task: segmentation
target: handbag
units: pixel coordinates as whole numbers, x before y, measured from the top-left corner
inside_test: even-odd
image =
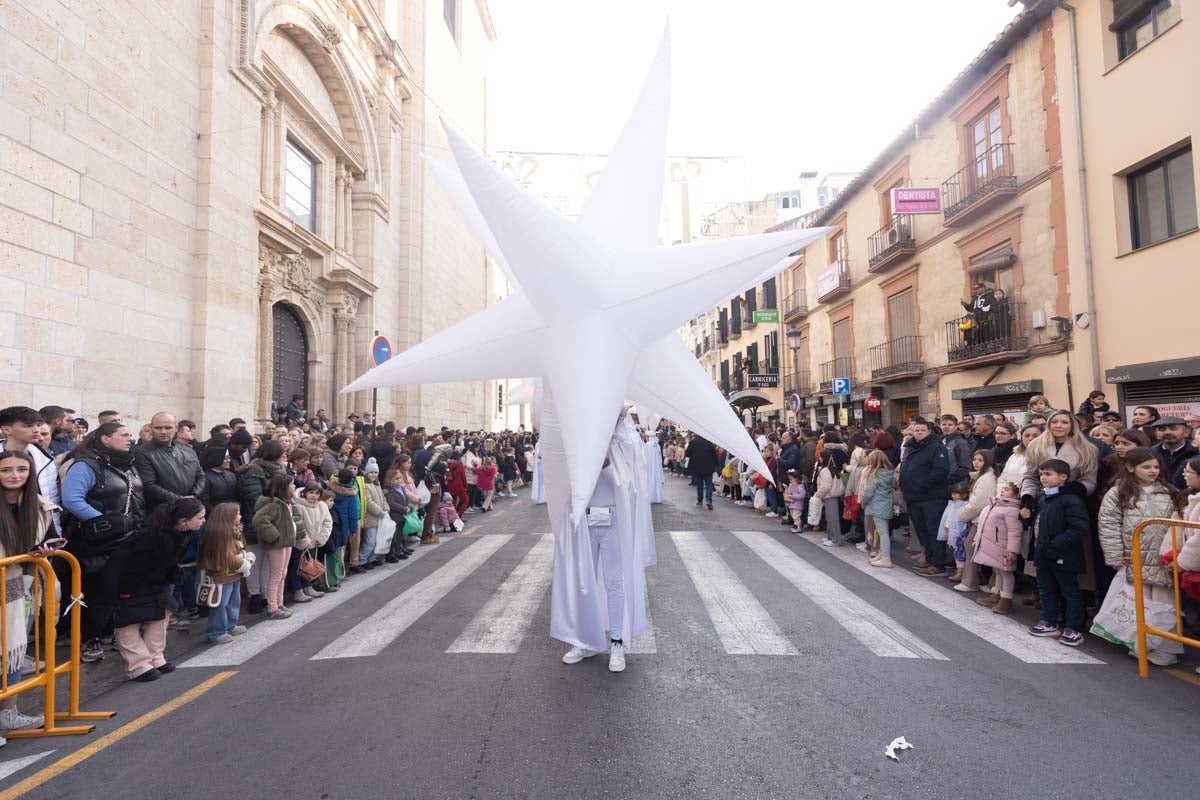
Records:
[[[761,489],[765,488],[768,484],[767,478],[756,471],[751,478],[751,482],[757,487]]]
[[[843,509],[842,518],[845,520],[856,520],[861,513],[862,509],[857,494],[850,494],[845,497],[843,503]]]
[[[733,479],[734,475],[732,462],[728,462],[721,471],[721,477],[727,480]]]
[[[975,328],[976,324],[974,318],[967,318],[957,326],[958,330],[961,332],[966,332]]]
[[[197,605],[213,608],[219,607],[221,603],[223,594],[223,584],[217,584],[207,573],[201,573],[201,577],[197,589]]]
[[[317,559],[311,555],[309,550],[303,550],[297,568],[297,574],[304,580],[311,582],[315,581],[322,577],[326,572],[326,567]]]

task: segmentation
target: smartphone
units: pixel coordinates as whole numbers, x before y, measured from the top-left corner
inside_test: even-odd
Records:
[[[35,552],[43,548],[59,549],[68,541],[64,538],[59,537],[45,540],[42,543],[31,548],[30,552]]]

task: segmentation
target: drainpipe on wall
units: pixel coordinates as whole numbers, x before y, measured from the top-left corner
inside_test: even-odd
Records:
[[[1076,8],[1064,0],[1010,0],[1010,5],[1020,2],[1031,8],[1044,2],[1067,13],[1071,40],[1071,62],[1073,93],[1075,138],[1079,161],[1078,173],[1083,231],[1083,245],[1086,310],[1091,318],[1087,326],[1091,355],[1092,388],[1102,388],[1099,351],[1091,228],[1086,172],[1086,162],[1084,141]]]

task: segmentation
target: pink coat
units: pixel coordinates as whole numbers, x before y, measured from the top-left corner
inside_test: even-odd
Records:
[[[1020,503],[1017,499],[993,497],[978,517],[975,545],[974,562],[997,569],[1016,569],[1014,564],[1005,565],[1006,552],[1020,553],[1022,528],[1019,520]]]
[[[451,502],[443,502],[438,509],[438,524],[442,527],[450,527],[455,521],[459,519],[455,505]]]

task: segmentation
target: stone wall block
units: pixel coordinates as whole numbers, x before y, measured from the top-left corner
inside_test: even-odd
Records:
[[[75,200],[79,199],[80,183],[79,173],[57,161],[40,154],[28,147],[0,137],[0,170],[4,170],[55,193]]]
[[[91,236],[93,227],[93,214],[91,210],[82,204],[61,196],[54,196],[53,220],[55,224],[84,236]]]
[[[69,260],[73,259],[75,248],[74,236],[71,232],[23,213],[0,206],[0,239],[37,252]]]

